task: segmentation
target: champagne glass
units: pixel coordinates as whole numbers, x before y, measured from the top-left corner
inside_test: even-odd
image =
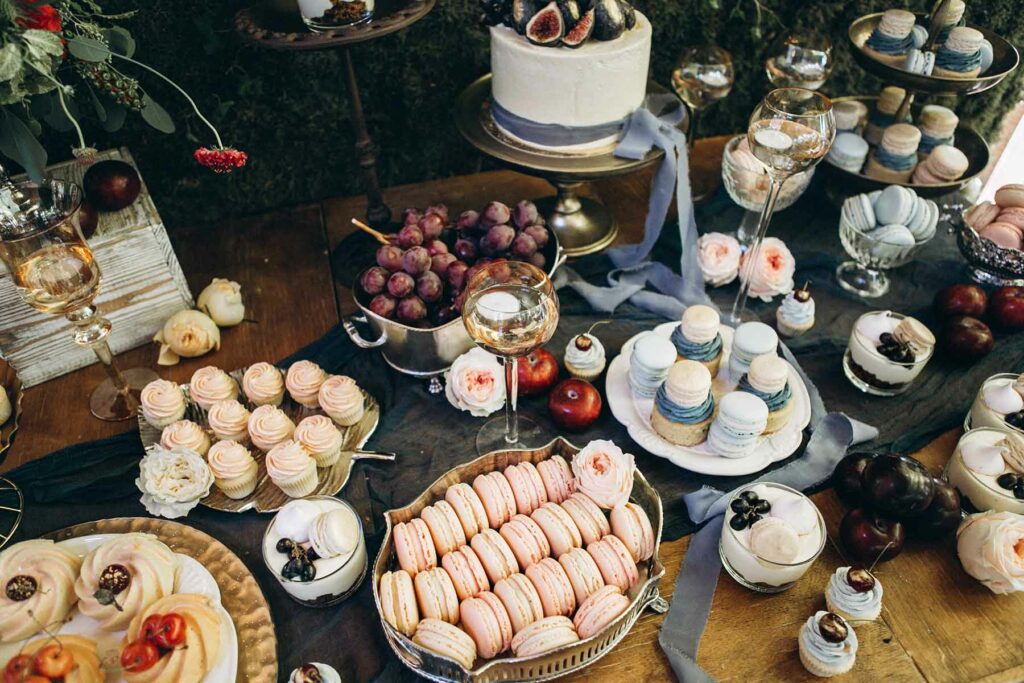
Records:
[[[64,181],[48,179],[41,183],[25,182],[0,186],[0,258],[6,264],[19,295],[30,306],[45,313],[65,316],[74,326],[74,342],[94,350],[109,378],[94,389],[90,399],[90,410],[96,418],[113,421],[135,417],[138,406],[138,393],[146,383],[158,378],[156,372],[140,368],[120,372],[114,364],[113,355],[106,340],[111,330],[111,322],[99,315],[94,303],[101,281],[100,269],[82,234],[79,223],[81,191],[77,185]]]
[[[559,305],[552,283],[542,270],[527,263],[507,261],[490,262],[478,270],[466,283],[462,318],[469,335],[478,346],[502,358],[505,372],[506,401],[504,418],[493,418],[481,428],[476,441],[478,453],[482,454],[499,449],[536,447],[542,444],[538,441],[542,436],[540,426],[532,421],[517,414],[518,360],[544,344],[553,336],[559,320]]]
[[[822,94],[802,88],[783,88],[770,91],[752,113],[747,133],[748,144],[753,155],[766,167],[769,181],[768,195],[762,207],[757,231],[742,266],[740,287],[729,320],[734,324],[740,324],[746,304],[752,274],[760,256],[761,246],[784,182],[793,175],[811,169],[828,153],[835,135],[835,124],[831,100]]]
[[[817,91],[823,86],[830,74],[833,66],[832,45],[829,39],[824,35],[805,31],[793,31],[783,34],[774,42],[765,61],[765,69],[769,80],[776,88],[799,87]]]

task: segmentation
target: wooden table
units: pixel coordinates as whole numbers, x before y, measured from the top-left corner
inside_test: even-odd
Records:
[[[215,276],[241,281],[251,321],[224,332],[221,351],[161,371],[162,376],[184,382],[199,366],[239,367],[259,359],[278,359],[321,336],[353,308],[347,289],[333,282],[329,253],[351,231],[350,218],[365,213],[365,197],[333,199],[253,217],[232,219],[215,226],[196,226],[171,229],[171,239],[193,291],[197,292]],[[837,680],[934,681],[1011,681],[1024,679],[1024,596],[995,596],[964,573],[956,557],[953,539],[934,545],[909,545],[899,557],[876,570],[886,592],[881,620],[857,628],[861,649],[854,672]],[[747,591],[723,573],[697,661],[719,680],[811,680],[796,656],[796,635],[802,621],[824,605],[823,592],[832,571],[843,563],[833,542],[805,577],[783,596],[766,596]],[[131,423],[104,423],[90,417],[85,399],[89,389],[104,378],[96,364],[26,391],[19,433],[0,473],[71,443],[113,435],[134,427]],[[492,198],[535,197],[554,193],[545,182],[510,172],[500,171],[393,188],[383,194],[392,207],[423,206],[439,200],[456,209],[481,206]],[[656,641],[662,616],[645,614],[623,643],[593,666],[569,680],[617,681],[628,671],[628,680],[666,680],[673,674]],[[649,173],[596,183],[594,190],[616,215],[621,225],[620,242],[638,241],[646,209]],[[689,537],[662,544],[660,556],[668,571],[660,590],[670,597]],[[707,173],[718,175],[724,136],[698,142],[695,162]],[[953,431],[931,444],[917,456],[937,472],[950,454],[958,434]],[[834,540],[843,508],[832,491],[815,495]],[[157,348],[152,344],[121,355],[119,364],[155,366]]]

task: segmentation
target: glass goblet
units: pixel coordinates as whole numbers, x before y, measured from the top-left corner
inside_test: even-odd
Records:
[[[800,87],[816,91],[823,86],[830,74],[833,66],[832,45],[830,41],[825,35],[804,31],[792,31],[781,35],[774,42],[765,61],[765,69],[769,80],[776,88]]]
[[[781,88],[769,92],[751,115],[747,133],[747,138],[751,153],[766,167],[769,181],[767,197],[762,207],[757,230],[740,273],[740,286],[729,320],[734,324],[741,323],[755,266],[759,263],[761,247],[783,185],[792,175],[809,170],[824,158],[830,148],[835,135],[835,123],[831,101],[822,94],[801,88]]]
[[[481,428],[476,441],[478,452],[482,454],[499,449],[536,447],[542,444],[536,440],[541,438],[540,428],[517,415],[518,359],[527,355],[551,339],[559,321],[559,304],[552,283],[542,270],[526,263],[507,261],[499,261],[486,264],[468,280],[465,289],[465,301],[462,311],[463,321],[469,335],[478,346],[502,358],[505,374],[506,401],[504,418],[493,418]]]
[[[138,407],[138,393],[145,384],[159,377],[154,371],[140,368],[120,372],[115,365],[107,340],[112,324],[99,314],[93,302],[99,290],[101,278],[99,267],[81,232],[79,221],[81,189],[73,183],[57,180],[46,180],[41,183],[25,182],[5,186],[0,197],[0,257],[10,271],[13,282],[20,296],[29,306],[48,314],[64,315],[74,326],[74,342],[94,350],[109,378],[95,388],[90,398],[90,411],[99,419],[114,421],[134,418]]]

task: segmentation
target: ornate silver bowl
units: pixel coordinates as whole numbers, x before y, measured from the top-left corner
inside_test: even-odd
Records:
[[[958,247],[970,266],[972,278],[979,283],[1000,286],[1024,286],[1024,251],[1001,247],[991,241],[980,236],[963,218],[963,212],[957,212],[952,218],[952,223],[956,233]]]

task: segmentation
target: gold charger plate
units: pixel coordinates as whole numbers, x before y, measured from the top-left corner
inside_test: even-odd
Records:
[[[318,484],[310,495],[337,495],[349,481],[353,461],[363,459],[393,460],[395,456],[388,454],[364,453],[359,451],[376,429],[380,418],[380,408],[378,402],[367,392],[361,389],[366,404],[363,418],[355,425],[348,427],[339,427],[343,435],[342,452],[337,462],[329,468],[318,468]],[[267,473],[264,460],[266,454],[253,446],[248,445],[258,465],[257,486],[252,494],[242,499],[231,499],[214,486],[209,495],[199,502],[204,506],[221,511],[241,513],[252,509],[262,513],[276,512],[292,499],[274,484]],[[306,417],[325,413],[319,409],[308,408],[296,402],[286,393],[280,407],[296,425]],[[162,430],[154,428],[145,421],[140,408],[138,415],[140,439],[147,450],[159,443]],[[184,384],[182,388],[185,394],[187,403],[185,417],[208,429],[207,413],[189,398],[188,385]],[[245,368],[229,373],[241,387]],[[242,392],[238,398],[250,411],[254,409]]]
[[[242,683],[274,683],[277,679],[277,645],[276,634],[268,603],[252,573],[233,552],[216,539],[203,532],[180,523],[161,519],[130,517],[101,520],[79,524],[42,535],[56,541],[96,534],[140,532],[152,534],[176,552],[188,555],[202,564],[213,576],[220,590],[222,604],[231,617],[237,633],[239,650],[236,680]]]

